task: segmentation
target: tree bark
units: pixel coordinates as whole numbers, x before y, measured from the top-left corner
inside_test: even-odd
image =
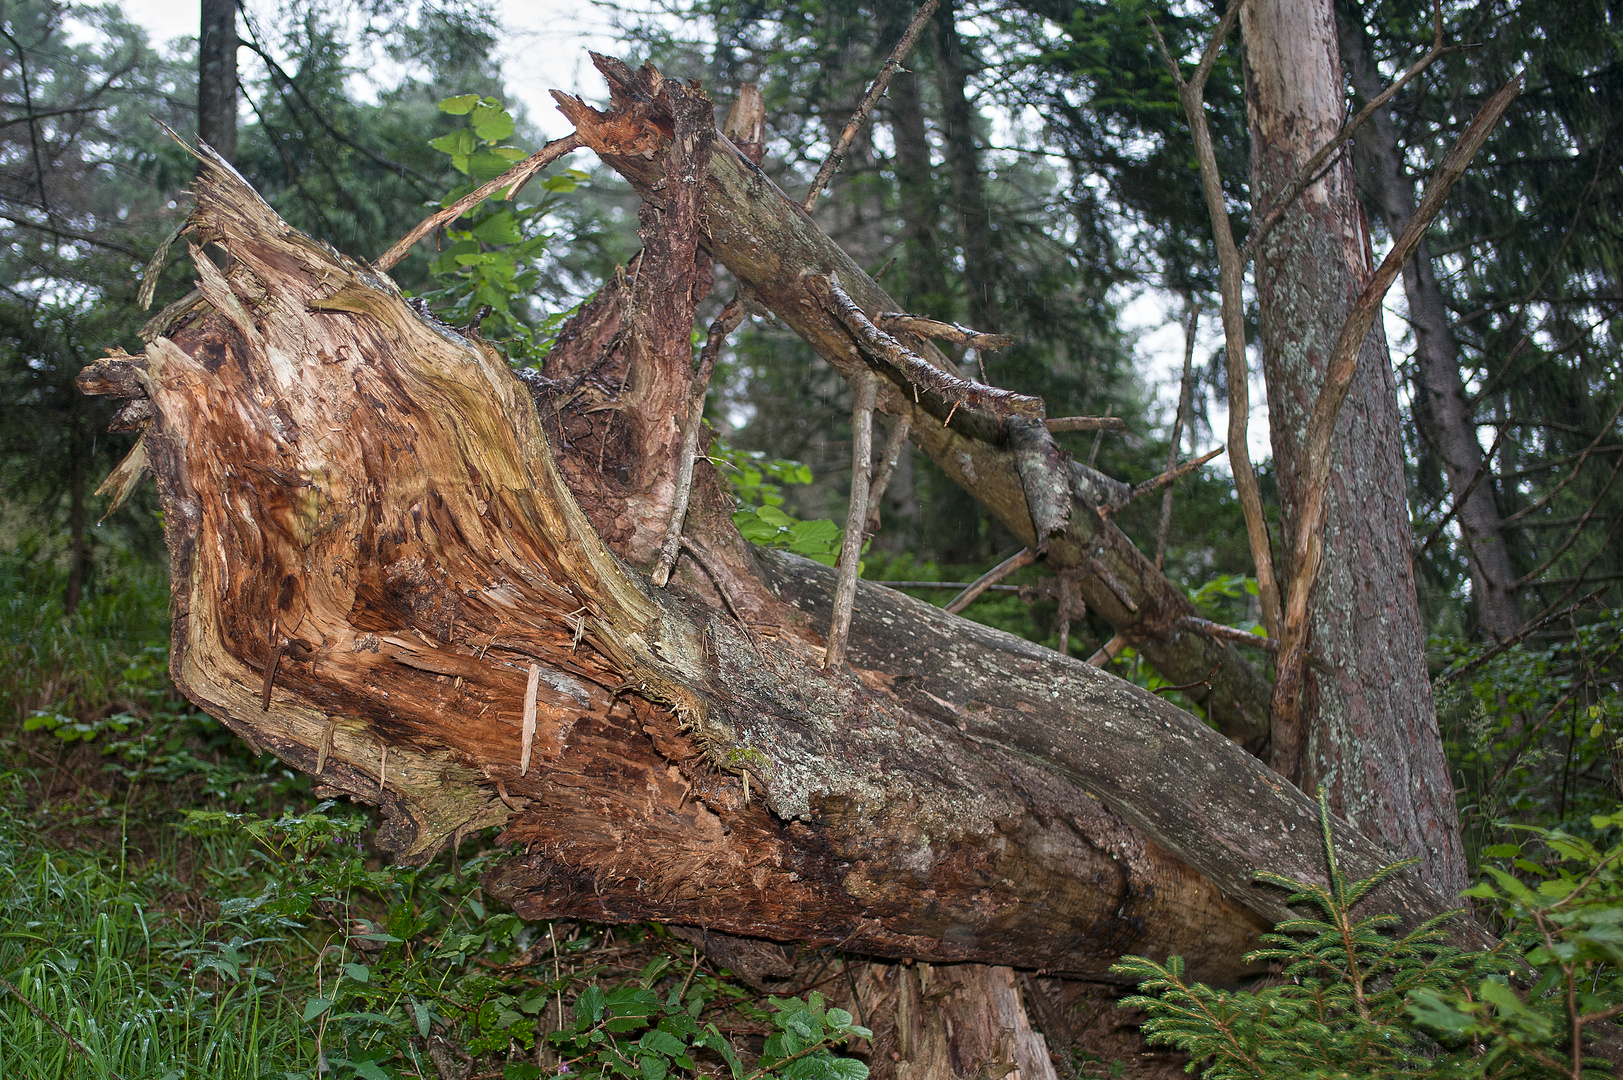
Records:
[[[1424,640],[1411,566],[1411,539],[1405,494],[1400,420],[1385,339],[1378,324],[1364,344],[1357,375],[1340,414],[1324,535],[1324,568],[1311,602],[1309,647],[1325,661],[1331,673],[1309,672],[1303,692],[1304,728],[1298,757],[1275,732],[1275,760],[1307,791],[1327,786],[1333,806],[1374,839],[1420,859],[1425,878],[1450,896],[1465,887],[1466,872],[1452,790],[1441,748],[1424,656]],[[1373,270],[1367,228],[1354,192],[1351,166],[1343,157],[1302,194],[1261,246],[1256,271],[1263,365],[1268,386],[1270,427],[1287,551],[1294,550],[1297,507],[1303,491],[1303,441],[1328,357],[1347,313]],[[1345,107],[1331,0],[1253,0],[1241,9],[1252,154],[1252,195],[1256,219],[1261,220],[1313,153],[1338,132]]]
[[[199,45],[198,136],[227,161],[235,162],[237,142],[237,55],[236,0],[201,0]]]
[[[1461,374],[1458,347],[1425,240],[1421,240],[1412,259],[1403,268],[1403,284],[1415,340],[1416,384],[1423,398],[1413,411],[1422,439],[1435,449],[1458,512],[1479,626],[1492,641],[1507,641],[1520,631],[1523,620],[1515,570],[1495,499],[1493,476],[1481,476],[1486,464]],[[1401,148],[1389,109],[1381,109],[1354,138],[1355,153],[1363,159],[1369,179],[1368,196],[1392,236],[1400,234],[1416,209],[1413,184],[1403,167]],[[1362,23],[1337,6],[1340,54],[1359,95],[1372,100],[1385,86],[1368,53]]]

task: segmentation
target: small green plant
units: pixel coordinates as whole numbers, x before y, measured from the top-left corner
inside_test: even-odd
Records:
[[[1329,806],[1321,789],[1319,800],[1328,885],[1300,882],[1272,873],[1258,874],[1259,880],[1288,891],[1287,903],[1311,907],[1317,915],[1284,921],[1262,939],[1266,946],[1244,957],[1248,963],[1267,963],[1273,972],[1258,989],[1229,991],[1185,980],[1182,958],[1173,956],[1163,965],[1142,957],[1126,957],[1112,970],[1135,979],[1145,993],[1123,1000],[1123,1006],[1142,1008],[1148,1017],[1143,1029],[1151,1042],[1172,1045],[1186,1052],[1208,1080],[1281,1080],[1301,1078],[1479,1075],[1474,1047],[1451,1031],[1434,1038],[1414,1023],[1409,1007],[1418,994],[1447,1001],[1510,970],[1502,950],[1470,953],[1444,943],[1444,924],[1459,912],[1444,912],[1401,936],[1394,934],[1396,915],[1356,916],[1358,903],[1415,860],[1396,862],[1359,881],[1348,881],[1338,864],[1332,838]]]
[[[562,1058],[557,1071],[584,1076],[663,1080],[674,1071],[689,1075],[701,1072],[699,1060],[708,1056],[723,1062],[734,1080],[758,1080],[777,1076],[789,1080],[865,1080],[869,1068],[859,1060],[835,1056],[833,1048],[851,1039],[871,1037],[871,1031],[854,1023],[850,1012],[829,1006],[815,990],[805,999],[770,997],[768,1016],[773,1027],[754,1069],[747,1069],[730,1042],[713,1023],[702,1022],[705,1009],[715,997],[714,986],[693,979],[699,968],[697,959],[680,984],[662,995],[656,989],[671,963],[663,956],[649,963],[638,976],[606,991],[594,983],[581,992],[573,1005],[573,1025],[549,1036]],[[542,1074],[537,1067],[532,1072],[510,1073],[511,1080],[532,1080]]]
[[[1623,840],[1603,844],[1557,829],[1510,826],[1528,836],[1524,843],[1494,845],[1483,853],[1500,864],[1485,866],[1486,880],[1465,892],[1506,926],[1504,941],[1520,955],[1526,993],[1517,993],[1502,981],[1491,979],[1452,993],[1423,989],[1413,994],[1409,1008],[1416,1021],[1447,1037],[1481,1045],[1487,1075],[1525,1074],[1575,1077],[1612,1075],[1606,1061],[1584,1059],[1583,1039],[1614,1025],[1623,1005]],[[1622,810],[1589,820],[1598,838],[1623,825]]]
[[[792,551],[828,566],[836,565],[844,532],[843,528],[832,520],[800,520],[783,511],[783,485],[808,485],[814,480],[811,471],[804,463],[783,459],[768,459],[763,453],[735,449],[718,437],[713,437],[709,458],[720,466],[739,505],[732,517],[743,537],[750,542]]]
[[[569,311],[555,312],[536,319],[526,308],[526,298],[537,294],[541,260],[551,237],[541,228],[560,197],[576,191],[588,174],[570,168],[532,184],[542,192],[540,199],[523,205],[496,197],[488,198],[461,219],[464,224],[445,229],[446,244],[429,269],[440,285],[421,297],[441,318],[454,325],[474,329],[498,346],[510,363],[520,367],[540,367]],[[514,132],[514,120],[495,98],[466,95],[441,100],[438,107],[447,114],[467,117],[467,126],[430,141],[430,145],[450,157],[453,166],[470,179],[447,194],[440,205],[447,208],[527,156],[525,151],[506,142]]]

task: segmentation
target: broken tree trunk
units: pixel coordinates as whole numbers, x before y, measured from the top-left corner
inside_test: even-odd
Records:
[[[111,355],[80,377],[87,392],[134,398],[150,421],[120,483],[152,471],[163,503],[174,587],[173,673],[185,694],[258,745],[387,815],[383,839],[406,861],[426,859],[452,836],[491,825],[525,849],[494,872],[487,885],[525,917],[648,920],[881,956],[1005,964],[1103,979],[1122,952],[1183,953],[1196,977],[1232,981],[1256,932],[1286,913],[1280,895],[1253,883],[1256,869],[1321,878],[1314,804],[1193,716],[1091,667],[865,582],[856,597],[846,668],[820,670],[834,576],[812,562],[748,547],[730,526],[727,496],[703,462],[688,515],[690,544],[668,591],[655,591],[625,557],[650,559],[662,533],[643,529],[674,485],[665,480],[681,445],[663,387],[691,380],[692,349],[654,328],[642,344],[597,337],[592,311],[635,309],[645,281],[690,315],[700,270],[681,240],[643,254],[634,283],[620,278],[578,321],[560,366],[593,355],[626,374],[522,383],[488,347],[416,312],[388,278],[291,230],[220,159],[208,158],[196,184],[197,293],[160,315],[143,355]],[[698,104],[678,101],[688,118],[661,155],[675,191],[648,221],[681,232],[700,219],[679,180],[702,156]],[[1417,920],[1443,902],[1410,874],[1377,896],[1375,905]],[[1347,871],[1365,875],[1389,856],[1338,823]],[[642,388],[605,409],[570,411],[605,385]],[[200,250],[208,242],[231,255],[223,273]],[[665,463],[608,457],[609,450],[668,457]]]
[[[1060,535],[1039,537],[1010,434],[946,391],[905,384],[889,369],[880,385],[879,410],[909,420],[912,440],[1028,547],[1045,546],[1050,569],[1088,568],[1079,578],[1083,600],[1174,684],[1208,711],[1221,732],[1254,747],[1268,734],[1270,685],[1232,645],[1189,630],[1181,620],[1198,615],[1189,599],[1115,525],[1098,514],[1088,492],[1073,480],[1066,497],[1077,502]],[[705,249],[848,380],[868,363],[857,340],[819,295],[832,279],[868,317],[902,308],[841,250],[800,207],[723,137],[707,161]],[[662,200],[665,184],[658,154],[671,138],[672,120],[658,90],[665,82],[653,68],[634,71],[618,60],[593,54],[612,91],[611,109],[605,114],[572,97],[554,94],[584,141],[647,198]],[[899,343],[945,372],[952,367],[929,341],[899,333]],[[1029,415],[1041,416],[1041,402],[1026,398]],[[612,335],[618,328],[605,322],[596,333]]]

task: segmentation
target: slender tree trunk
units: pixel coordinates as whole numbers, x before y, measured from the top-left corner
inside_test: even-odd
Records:
[[[1479,625],[1490,640],[1507,641],[1521,629],[1522,615],[1514,567],[1495,498],[1493,476],[1484,474],[1484,456],[1460,371],[1458,347],[1426,244],[1423,239],[1402,275],[1415,342],[1416,388],[1424,398],[1413,411],[1423,439],[1436,451],[1458,511]],[[1369,181],[1367,195],[1393,237],[1402,231],[1415,210],[1414,188],[1402,165],[1402,152],[1389,110],[1381,109],[1355,137],[1355,152],[1362,158]],[[1378,95],[1386,86],[1368,54],[1363,25],[1342,6],[1338,7],[1339,45],[1353,85],[1366,101]]]
[[[1334,806],[1368,835],[1421,860],[1425,878],[1451,896],[1464,886],[1466,874],[1454,800],[1438,733],[1413,576],[1400,417],[1384,337],[1378,324],[1364,345],[1358,374],[1340,414],[1324,537],[1325,565],[1313,592],[1309,647],[1326,661],[1330,674],[1310,672],[1303,694],[1306,735],[1303,759],[1284,764],[1307,792],[1326,785]],[[1323,382],[1326,361],[1347,312],[1373,269],[1367,227],[1355,195],[1352,169],[1344,157],[1306,190],[1261,247],[1256,270],[1263,364],[1268,386],[1270,427],[1287,550],[1293,550],[1306,423]],[[1242,8],[1255,218],[1260,219],[1316,149],[1337,134],[1345,106],[1331,0],[1253,0]]]
[[[965,286],[968,320],[978,330],[996,333],[1000,322],[996,292],[996,274],[989,211],[984,192],[975,124],[975,112],[968,100],[966,58],[956,24],[956,6],[953,0],[943,0],[935,16],[937,72],[943,111],[945,151],[951,177],[965,267]]]
[[[87,523],[86,500],[88,440],[84,436],[83,399],[76,395],[69,420],[73,458],[70,468],[69,487],[70,506],[69,511],[70,559],[69,577],[64,596],[64,610],[71,615],[76,611],[81,602],[88,572],[89,552],[86,530]]]
[[[899,297],[909,311],[947,318],[952,312],[952,301],[943,260],[939,222],[940,201],[936,188],[919,75],[910,69],[896,72],[885,100],[895,149],[898,208],[904,224],[906,286]],[[887,0],[879,40],[885,49],[902,35],[913,12],[913,6],[905,0]],[[915,52],[915,65],[925,62],[923,43]]]
[[[236,0],[201,0],[198,108],[198,136],[228,161],[235,162],[237,145],[237,57]]]

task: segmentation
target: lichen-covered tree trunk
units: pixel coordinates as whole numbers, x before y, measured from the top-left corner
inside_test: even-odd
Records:
[[[1466,872],[1452,790],[1437,728],[1412,570],[1400,420],[1385,339],[1378,324],[1364,346],[1355,380],[1339,415],[1324,531],[1324,567],[1312,592],[1310,646],[1328,665],[1329,673],[1310,673],[1303,691],[1306,740],[1299,766],[1302,787],[1328,786],[1333,805],[1372,837],[1421,860],[1426,879],[1452,894],[1465,886]],[[1303,492],[1303,441],[1329,355],[1347,313],[1372,272],[1368,230],[1354,192],[1352,168],[1343,155],[1306,189],[1260,247],[1256,277],[1270,425],[1287,551],[1293,550],[1296,515]],[[1241,8],[1252,150],[1252,197],[1259,221],[1314,153],[1338,133],[1345,105],[1331,0],[1253,0]]]
[[[423,860],[454,836],[493,825],[521,848],[485,884],[523,915],[613,922],[654,919],[707,934],[832,946],[869,956],[1006,965],[1102,979],[1122,952],[1183,953],[1196,977],[1230,982],[1257,931],[1286,914],[1281,895],[1254,882],[1256,869],[1323,878],[1314,805],[1196,717],[1087,665],[868,583],[858,591],[846,666],[821,667],[834,584],[826,567],[745,545],[730,522],[731,497],[701,461],[686,522],[686,551],[667,590],[643,575],[669,515],[693,379],[692,306],[709,286],[698,248],[726,224],[708,159],[737,152],[713,132],[704,95],[645,72],[646,110],[660,136],[644,148],[665,180],[643,211],[644,251],[569,326],[543,376],[521,381],[488,346],[415,310],[386,276],[292,231],[220,159],[205,154],[192,224],[199,290],[155,319],[142,355],[112,354],[80,376],[86,392],[133,399],[123,422],[146,425],[136,451],[111,480],[123,492],[150,470],[162,498],[174,586],[173,672],[183,691],[239,733],[335,790],[383,808],[386,840],[403,860]],[[1375,905],[1412,920],[1438,911],[1443,900],[1410,874],[1383,891]],[[1365,874],[1390,856],[1338,822],[1345,869]],[[1009,454],[956,430],[965,454]],[[230,256],[223,271],[202,252],[208,243]]]
[[[1515,566],[1495,499],[1495,483],[1487,468],[1461,371],[1458,345],[1426,242],[1421,240],[1402,274],[1414,344],[1419,395],[1413,415],[1422,439],[1436,456],[1457,507],[1479,626],[1491,641],[1508,641],[1520,631],[1523,623]],[[1389,109],[1379,110],[1355,137],[1355,148],[1367,171],[1369,198],[1392,236],[1400,234],[1416,210],[1413,183],[1403,165],[1402,152]],[[1349,16],[1338,6],[1338,41],[1352,84],[1367,101],[1375,97],[1385,88],[1368,50],[1362,25]]]

